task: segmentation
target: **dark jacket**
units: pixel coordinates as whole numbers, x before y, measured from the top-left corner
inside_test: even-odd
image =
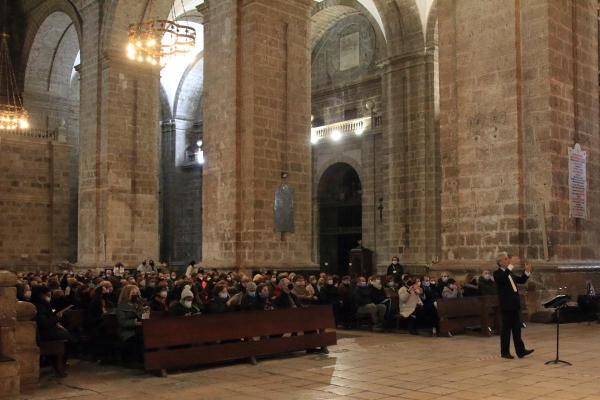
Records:
[[[225,299],[221,299],[219,296],[215,297],[213,296],[210,301],[208,309],[209,314],[215,314],[228,312],[233,310],[227,303],[228,299],[230,298]]]
[[[258,295],[255,294],[254,298],[247,293],[242,296],[240,303],[240,307],[242,311],[248,311],[252,310],[252,304]]]
[[[384,288],[378,289],[371,285],[368,286],[368,287],[370,295],[372,300],[374,304],[379,304],[386,300],[387,296]]]
[[[274,298],[272,302],[274,309],[287,309],[292,308],[292,301],[297,308],[303,307],[303,306],[298,297],[292,293],[288,294],[282,291],[279,295]]]
[[[365,305],[369,304],[374,303],[371,297],[370,291],[368,287],[363,287],[357,286],[354,291],[353,296],[354,302],[357,309]]]
[[[38,331],[42,340],[46,341],[57,340],[57,333],[58,329],[56,325],[59,321],[59,319],[52,310],[51,305],[47,302],[43,300],[33,303],[37,311],[35,318],[37,326]]]
[[[141,301],[137,303],[123,302],[118,304],[116,311],[117,320],[119,325],[118,332],[119,339],[122,341],[126,341],[136,335],[136,322],[142,320],[142,315],[143,309],[142,309]]]
[[[188,308],[183,305],[181,301],[175,303],[169,310],[168,316],[184,316],[189,313],[193,314],[191,315],[197,314],[201,312],[201,309],[196,302],[192,302],[192,307]]]
[[[510,275],[516,287],[517,284],[523,284],[527,281],[528,277],[527,275],[517,276],[512,273],[509,269],[503,270],[499,267],[493,274],[497,287],[499,299],[500,311],[517,311],[521,309],[520,304],[520,300],[518,292],[515,292],[509,280]]]
[[[148,305],[152,311],[168,311],[168,307],[166,303],[166,298],[164,302],[161,302],[156,299],[156,296],[152,296],[149,301]]]
[[[393,263],[389,265],[387,269],[386,276],[393,276],[396,283],[401,282],[401,278],[404,273],[404,269],[402,265],[399,263],[395,265]]]
[[[106,323],[103,317],[104,311],[103,313],[102,303],[101,299],[94,299],[88,306],[84,313],[85,331],[89,333],[92,336],[101,336],[107,334],[107,328]]]
[[[346,286],[343,283],[339,285],[338,290],[339,297],[340,301],[347,301],[351,300],[352,296],[352,289],[350,285]]]
[[[270,307],[273,307],[272,303],[270,298],[263,298],[262,296],[258,295],[253,299],[253,301],[251,304],[251,309],[254,310],[270,310]]]
[[[487,280],[486,281],[484,277],[479,277],[478,282],[479,289],[481,294],[481,296],[491,296],[498,295],[498,292],[496,284],[493,280]]]
[[[331,285],[327,284],[321,289],[320,294],[320,303],[326,305],[332,304],[340,301],[339,296],[338,288],[334,287],[334,285]]]

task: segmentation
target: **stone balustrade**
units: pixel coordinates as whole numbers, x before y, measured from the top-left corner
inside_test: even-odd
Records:
[[[320,140],[328,138],[331,138],[335,140],[341,139],[344,135],[353,134],[360,135],[364,132],[371,130],[381,125],[381,117],[364,117],[340,122],[319,127],[313,128],[311,134],[313,140]]]

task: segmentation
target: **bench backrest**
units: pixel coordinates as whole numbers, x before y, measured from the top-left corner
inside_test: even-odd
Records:
[[[286,353],[337,344],[336,333],[324,331],[335,328],[332,306],[320,306],[283,310],[242,312],[184,317],[171,317],[143,320],[143,328],[145,355],[145,369],[149,371],[191,367],[204,364],[266,355]],[[305,332],[296,336],[282,336],[284,333]],[[266,340],[254,340],[251,338],[263,338],[267,336],[271,337]],[[202,343],[202,346],[194,346]]]
[[[187,317],[171,317],[143,320],[144,347],[148,349],[236,339],[248,337],[256,337],[312,330],[320,330],[336,328],[331,306],[318,306],[281,310],[240,312],[217,314],[211,314]]]

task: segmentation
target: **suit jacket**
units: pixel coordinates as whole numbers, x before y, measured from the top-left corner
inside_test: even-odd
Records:
[[[504,270],[498,268],[493,274],[498,292],[500,311],[517,311],[521,309],[519,296],[518,292],[515,292],[509,280],[510,275],[516,287],[517,284],[525,284],[529,277],[525,274],[517,276],[508,269]]]

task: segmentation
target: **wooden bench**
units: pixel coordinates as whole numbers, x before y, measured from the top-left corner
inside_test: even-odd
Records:
[[[490,336],[493,331],[499,332],[500,328],[500,313],[497,296],[476,296],[472,297],[453,298],[451,299],[441,298],[437,299],[437,308],[440,320],[440,333],[451,336],[451,332],[462,331],[472,328],[481,328],[480,332],[481,336]],[[520,294],[521,310],[521,320],[524,321],[528,320],[528,313],[525,294]]]
[[[166,378],[166,370],[192,367],[206,364],[233,360],[248,359],[255,364],[255,357],[279,354],[319,348],[326,353],[327,347],[337,343],[335,332],[328,332],[324,330],[336,328],[331,305],[283,310],[256,311],[185,317],[171,317],[143,320],[143,328],[145,355],[145,370],[150,371],[160,371]],[[290,336],[283,334],[298,333]]]
[[[66,340],[42,341],[37,331],[37,340],[40,351],[40,357],[51,357],[51,364],[55,370],[57,374],[61,377],[67,377],[65,350],[66,344]]]

